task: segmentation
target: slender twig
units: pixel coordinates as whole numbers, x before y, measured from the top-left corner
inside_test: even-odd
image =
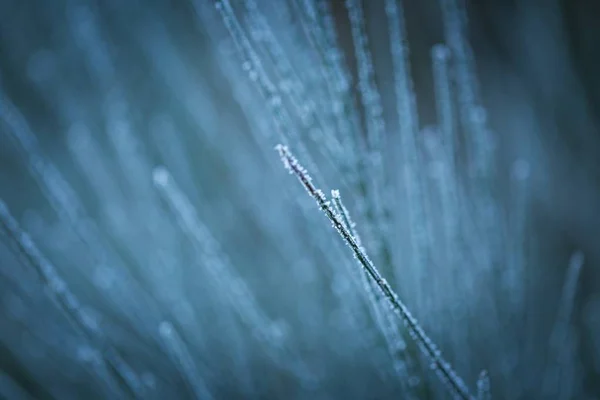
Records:
[[[4,231],[17,252],[24,257],[25,262],[33,267],[49,290],[55,303],[68,320],[83,337],[91,342],[94,347],[103,357],[96,366],[101,369],[97,372],[101,374],[113,397],[120,392],[118,380],[110,373],[108,367],[114,371],[123,382],[136,400],[145,398],[143,387],[135,371],[122,357],[116,348],[112,346],[97,325],[93,324],[83,313],[83,306],[64,280],[59,274],[56,268],[42,253],[27,232],[23,230],[2,199],[0,199],[0,231]]]
[[[473,400],[476,398],[470,394],[468,389],[462,380],[454,371],[448,362],[443,359],[437,347],[425,333],[404,304],[398,297],[391,287],[379,272],[366,253],[357,242],[344,223],[343,219],[334,209],[323,192],[315,187],[310,176],[294,156],[290,152],[286,146],[277,145],[276,149],[279,153],[284,165],[289,172],[297,176],[303,186],[316,201],[320,208],[324,212],[340,235],[352,250],[355,257],[381,290],[394,310],[404,322],[410,334],[419,346],[422,351],[432,361],[432,367],[443,381],[447,383],[456,397],[469,400]]]
[[[405,352],[406,346],[404,339],[398,329],[397,322],[393,313],[388,307],[387,301],[378,288],[374,280],[370,278],[368,272],[363,268],[360,275],[362,286],[366,291],[371,312],[387,344],[390,355],[392,358],[394,371],[402,378],[407,378],[407,373],[411,374],[408,356]],[[356,229],[356,225],[352,220],[347,209],[342,201],[340,194],[338,190],[332,190],[331,193],[335,209],[346,227],[353,237],[357,245],[364,251],[360,237]],[[401,382],[410,390],[414,385],[414,381],[408,378],[408,382]],[[401,355],[405,356],[405,360],[400,358]]]
[[[479,375],[477,382],[477,400],[491,400],[490,381],[489,376],[486,370],[482,370]]]

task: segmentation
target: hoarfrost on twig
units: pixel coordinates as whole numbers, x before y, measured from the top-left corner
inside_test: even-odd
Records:
[[[425,333],[416,320],[401,301],[387,282],[381,275],[367,255],[347,228],[339,214],[333,209],[323,192],[315,187],[310,176],[294,156],[290,152],[286,146],[277,145],[276,149],[279,153],[284,165],[290,173],[295,175],[310,195],[314,198],[321,209],[326,215],[340,235],[351,249],[355,257],[363,268],[367,271],[369,275],[376,283],[394,310],[399,316],[425,356],[430,359],[432,368],[451,390],[453,394],[462,399],[476,399],[469,392],[467,387],[459,376],[455,373],[450,364],[441,357],[441,353],[437,347]]]

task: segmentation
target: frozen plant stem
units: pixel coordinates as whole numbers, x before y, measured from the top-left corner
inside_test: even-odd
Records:
[[[462,380],[453,370],[449,363],[443,359],[437,347],[425,333],[412,315],[387,282],[381,275],[366,253],[356,241],[339,214],[333,208],[323,192],[315,187],[310,176],[294,156],[290,152],[287,147],[279,144],[276,148],[286,169],[297,177],[308,192],[316,201],[320,208],[324,212],[340,235],[352,250],[355,257],[384,294],[393,309],[402,319],[410,334],[417,343],[422,352],[430,359],[432,366],[442,381],[447,384],[456,398],[471,400],[475,400]]]
[[[491,400],[489,375],[486,370],[480,372],[477,382],[477,389],[478,393],[477,398],[479,400]]]
[[[367,293],[370,309],[377,324],[387,344],[390,355],[392,358],[394,371],[403,379],[407,375],[407,361],[400,358],[403,355],[406,359],[407,354],[405,354],[406,347],[405,342],[398,329],[397,322],[394,316],[387,307],[386,301],[383,297],[378,289],[376,284],[369,276],[368,272],[363,268],[360,275],[362,286]],[[331,193],[335,209],[342,220],[345,226],[351,234],[359,248],[363,249],[360,237],[355,229],[355,225],[341,199],[339,191],[333,189]],[[402,379],[402,385],[408,383],[408,390],[411,386],[411,382],[410,378],[407,383]]]
[[[225,299],[249,328],[256,338],[265,346],[269,356],[283,367],[290,367],[290,371],[299,379],[308,385],[313,383],[315,378],[297,354],[290,353],[285,343],[286,336],[280,330],[277,323],[264,314],[251,291],[241,277],[235,273],[235,269],[228,258],[222,251],[219,244],[198,216],[195,209],[173,178],[170,172],[163,165],[154,168],[153,177],[154,183],[159,192],[172,208],[181,227],[186,233],[196,249],[198,258],[211,268],[205,268],[209,281],[226,295]]]
[[[0,232],[4,231],[15,247],[16,251],[24,257],[25,262],[34,268],[50,292],[55,303],[82,336],[103,356],[94,367],[103,380],[110,392],[117,398],[125,397],[114,393],[120,393],[118,378],[124,383],[135,399],[142,399],[147,397],[136,373],[109,342],[97,325],[91,322],[86,316],[83,310],[83,306],[59,274],[56,268],[42,253],[29,235],[20,226],[2,199],[0,199]],[[110,371],[111,369],[118,375],[117,379]]]
[[[214,399],[200,372],[197,367],[193,357],[187,348],[181,337],[171,322],[167,321],[162,321],[159,326],[159,334],[163,342],[169,353],[176,363],[182,374],[185,378],[191,389],[195,398],[200,399],[210,400]]]

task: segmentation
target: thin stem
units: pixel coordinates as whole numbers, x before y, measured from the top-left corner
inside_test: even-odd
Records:
[[[381,290],[394,310],[401,318],[407,327],[410,334],[417,343],[425,355],[430,358],[432,365],[442,380],[448,384],[456,397],[469,400],[476,399],[469,392],[462,380],[453,370],[449,363],[443,359],[437,347],[425,333],[412,315],[387,282],[381,275],[366,253],[356,241],[352,234],[346,227],[341,217],[332,207],[323,192],[315,187],[310,176],[304,168],[285,146],[277,144],[276,148],[286,168],[291,174],[295,174],[310,195],[314,198],[321,209],[326,215],[345,242],[352,250],[355,257]]]

